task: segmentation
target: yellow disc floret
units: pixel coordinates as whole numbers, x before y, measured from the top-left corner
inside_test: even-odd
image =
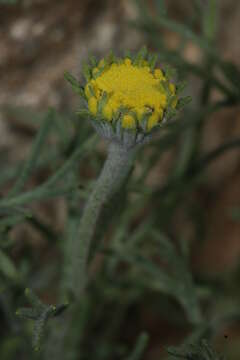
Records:
[[[161,108],[159,111],[155,110],[152,115],[148,118],[147,126],[147,130],[149,131],[162,120],[163,115],[163,111]]]
[[[107,103],[103,108],[102,113],[103,117],[107,119],[108,121],[112,121],[111,120],[113,116],[113,108],[110,103]]]
[[[165,80],[165,78],[161,70],[159,69],[155,69],[154,72],[154,77],[157,79],[161,80]]]
[[[92,96],[88,101],[88,107],[90,111],[93,115],[96,115],[97,114],[98,102],[96,98]]]
[[[124,115],[122,119],[122,127],[128,129],[132,129],[136,128],[136,123],[134,117],[131,115],[127,115],[129,114],[125,115]]]
[[[162,121],[164,113],[167,107],[169,93],[162,85],[162,81],[166,81],[172,97],[175,95],[175,87],[166,78],[160,69],[152,70],[150,64],[145,59],[137,63],[127,57],[121,61],[108,63],[104,59],[99,62],[97,67],[93,68],[92,72],[94,79],[89,80],[85,87],[85,94],[88,101],[88,107],[91,114],[96,115],[101,108],[100,115],[106,120],[111,122],[116,114],[120,114],[122,127],[128,129],[134,129],[138,128],[143,120],[147,121],[146,130],[149,131],[156,125]],[[99,106],[103,100],[104,95],[104,103]],[[104,70],[99,71],[100,67]]]
[[[141,122],[141,119],[142,121],[144,115],[148,112],[149,112],[149,110],[147,111],[145,107],[136,107],[135,110],[137,117],[138,121]]]
[[[130,66],[132,63],[131,59],[127,58],[124,60],[124,64],[128,66]]]

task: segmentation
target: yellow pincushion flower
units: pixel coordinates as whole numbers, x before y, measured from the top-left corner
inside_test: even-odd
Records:
[[[121,143],[125,137],[128,143],[140,142],[148,137],[152,134],[152,129],[166,122],[166,120],[174,115],[179,103],[178,93],[175,84],[170,81],[170,73],[159,68],[155,68],[155,57],[150,55],[143,49],[135,56],[129,55],[121,59],[116,59],[112,54],[97,62],[94,58],[91,59],[92,65],[84,67],[84,73],[87,81],[84,88],[79,88],[72,76],[69,80],[77,91],[82,95],[87,102],[87,109],[86,113],[90,115],[91,122],[99,133],[110,140],[115,139]]]
[[[146,60],[142,58],[137,62],[132,61],[128,56],[121,60],[109,62],[103,59],[93,68],[91,72],[95,79],[90,78],[85,87],[85,94],[88,100],[88,107],[91,114],[95,116],[97,112],[98,104],[100,104],[104,95],[105,96],[104,105],[98,107],[101,108],[101,115],[106,121],[111,122],[114,120],[114,115],[121,113],[121,109],[125,110],[122,115],[122,128],[129,129],[137,129],[142,127],[144,119],[146,124],[144,131],[149,131],[163,120],[164,112],[167,108],[169,94],[161,83],[167,83],[170,90],[171,95],[175,96],[175,86],[166,79],[161,69],[152,69],[150,63]]]

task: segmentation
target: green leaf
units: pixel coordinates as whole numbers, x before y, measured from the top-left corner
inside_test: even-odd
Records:
[[[85,118],[89,116],[91,114],[88,109],[80,109],[75,113],[80,117]]]
[[[172,79],[172,78],[176,77],[177,73],[176,69],[169,65],[166,65],[164,68],[164,72],[167,79]]]
[[[88,83],[91,79],[91,70],[90,66],[86,63],[84,63],[83,66],[83,73],[86,80]]]
[[[158,59],[158,55],[156,54],[149,54],[148,59],[148,61],[152,72],[154,70],[156,63]]]
[[[82,87],[77,79],[72,75],[68,72],[66,71],[64,74],[65,79],[71,84],[73,91],[84,98],[86,97],[84,91],[83,87]]]
[[[53,306],[49,306],[45,308],[39,316],[37,320],[36,319],[34,323],[33,336],[33,348],[35,351],[39,351],[40,349],[41,342],[48,319],[52,316],[55,310],[55,307]]]
[[[86,156],[89,152],[94,150],[97,141],[97,137],[98,136],[94,135],[86,139],[86,141],[79,145],[73,153],[59,169],[48,179],[44,185],[45,189],[54,185],[60,180],[62,180],[71,170],[79,160]]]
[[[190,96],[185,96],[187,97],[180,98],[177,104],[176,108],[177,110],[181,110],[192,101],[192,97]]]
[[[134,64],[139,64],[141,61],[145,59],[148,53],[146,46],[143,46],[139,51],[135,57],[134,62]]]
[[[53,110],[50,110],[38,133],[33,145],[31,153],[28,159],[25,163],[21,172],[14,186],[8,195],[8,197],[12,197],[21,191],[33,171],[34,168],[38,158],[40,156],[42,147],[45,141],[50,130],[52,124]]]
[[[20,317],[32,320],[36,320],[39,316],[39,310],[35,309],[37,308],[32,309],[34,308],[30,308],[24,307],[26,308],[20,308],[16,311],[16,315]]]
[[[176,89],[176,94],[179,95],[184,91],[187,85],[187,82],[185,81],[181,81],[181,82],[177,84]]]
[[[61,304],[57,306],[45,304],[41,301],[38,297],[31,289],[27,288],[25,291],[25,294],[29,302],[33,306],[30,308],[21,308],[16,311],[16,315],[29,319],[34,321],[33,340],[33,347],[35,351],[39,351],[41,342],[43,336],[47,321],[52,317],[60,315],[67,308],[68,304]]]
[[[48,188],[47,186],[43,185],[33,190],[28,191],[20,194],[13,197],[1,200],[1,207],[2,205],[11,206],[18,206],[23,205],[27,203],[30,203],[37,200],[42,201],[46,199],[64,196],[71,193],[77,189],[72,186],[73,185],[59,187],[57,188]]]
[[[98,63],[96,57],[94,56],[90,56],[89,60],[90,60],[92,66],[95,67],[96,67]]]

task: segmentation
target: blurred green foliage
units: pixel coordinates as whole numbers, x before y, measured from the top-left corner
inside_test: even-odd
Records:
[[[240,103],[240,72],[234,64],[224,61],[216,46],[219,18],[217,0],[190,1],[193,16],[180,23],[170,18],[163,0],[153,0],[155,11],[151,12],[145,0],[137,0],[139,18],[132,24],[145,34],[147,44],[158,53],[161,61],[175,67],[180,78],[185,79],[195,76],[200,83],[200,91],[176,122],[170,124],[148,145],[140,150],[137,161],[141,165],[139,171],[133,173],[120,196],[116,196],[104,213],[92,252],[92,257],[99,255],[101,265],[90,280],[87,291],[73,320],[72,333],[68,335],[69,344],[77,342],[78,347],[69,352],[69,359],[86,359],[91,360],[113,359],[142,360],[151,344],[151,327],[145,323],[144,316],[155,318],[155,328],[163,326],[167,322],[168,326],[186,334],[182,341],[185,345],[196,344],[203,338],[212,339],[226,322],[239,320],[239,305],[240,293],[234,292],[240,278],[235,274],[219,283],[196,277],[191,267],[191,246],[182,233],[173,231],[174,217],[179,210],[186,214],[195,231],[193,236],[196,241],[201,241],[204,234],[204,210],[192,195],[199,187],[207,181],[206,168],[224,153],[240,146],[240,139],[228,140],[209,153],[202,153],[201,144],[204,127],[210,115],[224,108],[233,107]],[[0,184],[4,196],[0,198],[0,316],[2,325],[0,331],[0,357],[5,360],[45,358],[42,352],[36,354],[28,343],[32,335],[32,321],[23,321],[14,315],[17,309],[26,317],[35,320],[34,347],[38,347],[40,338],[47,330],[48,323],[53,324],[62,313],[57,314],[51,304],[45,305],[39,300],[37,313],[34,306],[25,313],[23,307],[26,303],[24,288],[29,287],[42,296],[50,292],[54,303],[64,303],[64,299],[57,299],[56,279],[62,276],[66,289],[68,281],[68,265],[71,260],[71,249],[66,248],[66,241],[76,236],[83,203],[91,189],[94,178],[90,181],[81,170],[87,167],[97,176],[103,163],[103,157],[95,151],[99,139],[95,136],[87,121],[81,121],[69,112],[61,114],[53,110],[43,113],[29,113],[27,109],[17,109],[18,120],[39,122],[39,129],[25,162],[13,166],[0,157]],[[24,245],[20,256],[14,258],[13,253],[17,245],[11,232],[24,222],[47,242],[47,252],[51,254],[47,261],[38,258],[37,249]],[[43,221],[32,204],[53,201],[59,197],[64,198],[66,209],[66,218],[63,232],[59,232],[50,224]],[[148,186],[147,177],[168,150],[174,151],[175,156],[164,183],[154,187]],[[188,352],[174,352],[174,358],[208,360],[219,359],[206,345],[194,348],[194,357]],[[197,65],[187,61],[182,55],[188,40],[196,44],[202,52],[203,61]],[[167,29],[177,33],[181,39],[178,50],[169,49],[161,36],[161,29]],[[33,188],[29,187],[29,181],[43,171],[50,175]],[[221,95],[221,100],[212,101],[211,93],[217,89]],[[239,208],[234,208],[231,213],[235,220],[239,221]],[[104,235],[109,236],[109,242],[101,241]],[[172,351],[162,356],[169,359]],[[9,184],[13,184],[7,194],[4,188],[9,188]],[[158,342],[165,346],[159,334]],[[14,107],[7,112],[15,112]],[[57,341],[63,341],[60,335]],[[58,354],[60,360],[64,354]]]

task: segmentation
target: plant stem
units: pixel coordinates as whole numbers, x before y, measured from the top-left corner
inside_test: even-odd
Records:
[[[72,272],[71,287],[76,299],[78,299],[86,285],[87,277],[87,270],[86,270],[91,242],[95,232],[97,220],[104,205],[120,187],[128,174],[132,165],[133,156],[135,152],[134,150],[128,150],[116,143],[110,143],[108,151],[108,156],[104,165],[101,173],[90,196],[86,205],[80,222],[79,235],[76,239],[73,245]]]
[[[63,292],[66,291],[66,287],[71,290],[74,297],[74,302],[66,312],[66,317],[64,313],[51,327],[47,347],[51,350],[46,352],[46,359],[50,358],[56,360],[60,353],[63,359],[68,358],[69,351],[73,353],[75,349],[68,349],[70,339],[66,339],[69,335],[72,323],[79,312],[79,304],[88,280],[87,267],[92,240],[94,236],[98,219],[104,206],[120,188],[127,176],[131,168],[136,149],[127,149],[116,143],[110,143],[108,150],[108,155],[99,177],[91,194],[86,204],[80,222],[76,237],[69,237],[69,241],[66,245],[68,253],[72,255],[70,260],[68,254],[69,268],[66,278],[63,279],[62,294],[59,296],[63,297]],[[78,346],[78,342],[74,341],[70,341],[72,347]],[[63,340],[67,340],[65,347],[63,344]],[[60,328],[62,334],[59,333]]]

